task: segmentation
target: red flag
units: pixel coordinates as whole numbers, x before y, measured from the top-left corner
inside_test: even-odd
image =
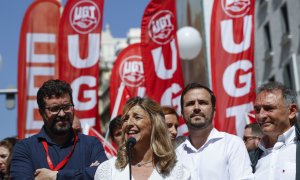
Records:
[[[111,119],[122,113],[122,108],[128,99],[137,96],[143,97],[145,93],[145,81],[143,64],[142,60],[140,47],[140,43],[130,45],[126,48],[121,51],[116,60],[112,69],[110,84],[110,101]]]
[[[245,114],[246,118],[246,124],[251,124],[257,122],[255,116],[255,114],[251,113],[247,113]]]
[[[70,83],[73,90],[73,97],[76,115],[80,118],[80,121],[91,126],[95,126],[98,131],[100,131],[100,125],[98,113],[98,93],[99,71],[100,41],[103,15],[103,0],[85,0],[81,1],[75,0],[69,0],[66,5],[60,22],[59,41],[59,47],[60,51],[59,53],[60,67],[59,71],[60,78]]]
[[[36,1],[31,4],[26,13],[23,20],[20,37],[18,69],[18,134],[19,138],[23,138],[26,136],[37,133],[43,125],[43,121],[38,112],[38,109],[36,101],[36,95],[39,88],[45,80],[52,78],[58,78],[58,36],[58,32],[60,13],[60,3],[55,0],[44,0],[42,1]]]
[[[84,127],[83,132],[85,134],[90,136],[94,136],[98,138],[99,140],[103,145],[105,152],[109,159],[110,156],[111,157],[116,156],[117,152],[117,151],[110,142],[107,141],[99,132],[94,129],[95,128],[90,127],[86,126],[88,127]]]
[[[152,0],[146,7],[142,21],[141,33],[141,42],[142,46],[141,48],[146,80],[146,95],[163,105],[170,105],[177,109],[178,114],[181,114],[180,102],[180,98],[184,85],[180,59],[178,49],[176,33],[177,29],[176,14],[176,8],[175,10],[176,1],[170,0]],[[185,133],[182,131],[186,131],[185,125],[184,121],[180,121],[179,124],[184,126],[179,127],[179,134]]]
[[[215,0],[213,6],[211,24],[211,33],[210,37],[211,41],[211,63],[212,87],[217,98],[216,113],[214,124],[217,129],[242,136],[243,131],[246,124],[245,113],[250,112],[253,108],[253,103],[255,96],[254,53],[254,0],[245,0],[241,1],[225,0],[219,1]]]

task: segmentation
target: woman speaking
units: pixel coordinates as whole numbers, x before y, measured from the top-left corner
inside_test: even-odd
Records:
[[[136,97],[128,100],[123,109],[122,120],[123,120],[122,131],[123,131],[122,142],[118,152],[117,158],[113,158],[100,164],[96,172],[95,177],[96,180],[104,179],[108,180],[121,179],[133,179],[140,180],[147,179],[151,180],[168,179],[178,179],[182,180],[186,179],[190,179],[190,174],[176,159],[176,155],[173,148],[169,134],[167,130],[161,106],[152,99]]]

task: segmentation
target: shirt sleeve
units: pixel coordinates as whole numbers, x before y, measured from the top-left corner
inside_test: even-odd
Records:
[[[95,178],[93,179],[98,180],[112,180],[112,171],[111,160],[113,159],[109,160],[99,165],[95,174]]]
[[[26,145],[23,141],[19,141],[14,147],[13,154],[11,162],[10,173],[11,179],[23,179],[21,180],[30,179],[34,179],[34,174],[35,170],[32,163],[31,159],[31,155],[30,151]]]
[[[246,180],[250,180],[254,179],[251,166],[250,158],[244,143],[243,142],[240,138],[236,136],[232,136],[232,138],[228,140],[228,145],[227,150],[228,156],[229,176],[231,180],[239,180],[241,179]]]
[[[79,169],[59,170],[57,176],[57,180],[72,179],[94,179],[94,176],[98,166],[91,166],[87,167]],[[107,159],[102,143],[97,139],[93,137],[92,142],[90,149],[91,148],[90,160],[91,164],[97,162],[101,163],[107,160]]]

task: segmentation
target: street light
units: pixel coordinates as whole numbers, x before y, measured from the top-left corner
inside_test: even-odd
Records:
[[[17,89],[12,89],[12,88],[10,89],[0,89],[0,94],[2,94],[6,95],[6,107],[7,109],[11,110],[15,108],[15,96],[17,93]]]

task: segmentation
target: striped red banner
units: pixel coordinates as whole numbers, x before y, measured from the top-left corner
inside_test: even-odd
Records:
[[[142,60],[141,53],[140,43],[130,45],[126,48],[121,51],[116,60],[112,69],[111,77],[110,82],[110,101],[111,119],[122,113],[122,108],[125,104],[127,100],[133,97],[138,96],[143,97],[145,94],[145,81],[143,64]]]
[[[42,84],[45,81],[51,78],[58,78],[58,32],[60,13],[60,3],[55,0],[44,0],[42,1],[36,1],[30,5],[24,17],[20,37],[18,64],[18,134],[19,138],[23,138],[29,136],[38,132],[43,124],[42,118],[39,114],[36,100],[36,96],[38,89]]]
[[[255,0],[249,0],[237,1],[229,0],[215,0],[212,11],[210,35],[211,47],[211,81],[214,92],[217,98],[216,113],[214,124],[217,129],[242,136],[246,122],[245,114],[253,110],[253,102],[255,98],[255,85],[254,62],[254,14]]]
[[[141,48],[146,80],[146,95],[155,100],[162,105],[169,105],[175,107],[178,113],[181,114],[180,102],[180,98],[184,85],[180,59],[178,49],[176,33],[177,32],[176,9],[176,1],[170,0],[160,1],[162,0],[152,0],[147,6],[144,12],[141,30],[142,31],[141,38]],[[181,127],[186,127],[184,121],[179,121],[179,134],[185,133],[186,129]]]
[[[104,0],[69,0],[66,5],[60,22],[59,41],[59,58],[60,62],[59,73],[60,78],[70,83],[73,90],[73,96],[75,108],[75,114],[79,117],[82,124],[87,124],[91,126],[95,126],[96,130],[100,131],[100,127],[98,111],[98,97],[99,75],[100,40],[102,27],[103,12]]]

